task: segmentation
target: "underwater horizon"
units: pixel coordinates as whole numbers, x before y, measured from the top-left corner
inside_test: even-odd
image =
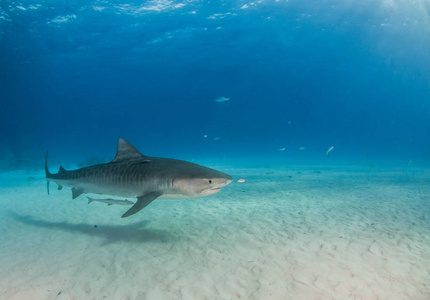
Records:
[[[198,160],[257,161],[263,166],[265,161],[327,163],[326,150],[334,145],[329,159],[350,163],[392,161],[402,167],[410,161],[419,166],[428,165],[430,154],[430,32],[428,28],[430,5],[427,1],[180,1],[158,0],[154,1],[25,1],[4,1],[0,6],[0,61],[2,128],[0,154],[1,169],[42,168],[46,149],[57,160],[79,163],[92,158],[112,160],[118,137],[126,138],[146,155]],[[228,97],[230,101],[216,102],[218,97]]]

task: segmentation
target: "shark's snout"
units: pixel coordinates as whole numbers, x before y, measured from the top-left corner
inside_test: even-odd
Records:
[[[211,184],[212,186],[203,190],[200,194],[201,196],[205,196],[212,195],[221,191],[221,188],[227,185],[232,182],[233,178],[230,175],[223,173],[223,176],[218,178],[213,179],[211,180]]]
[[[216,181],[216,185],[213,189],[221,188],[229,184],[233,181],[233,179],[230,175],[223,173],[224,176],[220,177],[222,178],[218,178],[214,181]]]
[[[225,186],[229,184],[233,181],[233,179],[230,175],[229,178],[225,180],[223,186]]]
[[[223,186],[227,185],[233,181],[233,177],[228,174],[221,172],[222,176],[219,177],[220,182],[224,183],[223,184]]]

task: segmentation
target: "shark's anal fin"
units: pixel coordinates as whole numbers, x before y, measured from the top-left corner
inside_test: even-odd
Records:
[[[122,218],[128,217],[138,212],[149,204],[158,197],[162,195],[162,193],[158,192],[152,192],[148,194],[146,194],[137,198],[137,202],[125,213],[122,216]]]
[[[72,199],[74,199],[81,195],[83,192],[84,194],[84,190],[79,188],[72,188]]]
[[[57,189],[60,190],[62,190],[63,186],[62,185],[58,185]]]

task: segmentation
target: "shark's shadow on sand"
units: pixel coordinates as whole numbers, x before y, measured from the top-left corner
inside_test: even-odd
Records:
[[[76,224],[65,222],[54,222],[35,218],[32,216],[26,216],[17,214],[14,212],[9,212],[12,217],[17,221],[24,224],[41,228],[45,228],[55,230],[60,230],[75,233],[85,234],[91,236],[104,238],[104,244],[107,244],[121,242],[140,243],[151,242],[158,242],[162,243],[167,242],[171,242],[174,238],[166,231],[150,229],[145,229],[149,221],[142,221],[131,224],[123,225],[104,225]]]

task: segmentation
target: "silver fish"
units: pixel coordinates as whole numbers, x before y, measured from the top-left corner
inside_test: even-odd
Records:
[[[329,156],[329,152],[333,150],[334,148],[334,146],[331,146],[326,152],[326,156],[328,157]]]
[[[214,101],[218,102],[222,103],[220,102],[225,102],[230,100],[230,98],[223,97],[219,97]]]

